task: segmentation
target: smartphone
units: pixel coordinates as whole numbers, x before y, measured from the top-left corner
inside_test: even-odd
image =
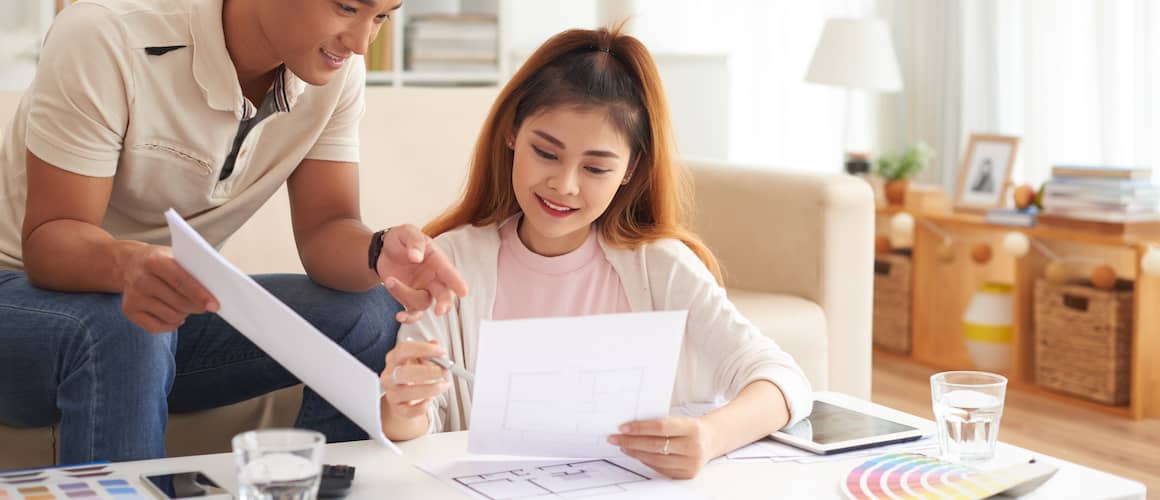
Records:
[[[185,471],[179,472],[142,475],[143,483],[161,500],[196,498],[205,499],[232,499],[232,495],[202,471]]]

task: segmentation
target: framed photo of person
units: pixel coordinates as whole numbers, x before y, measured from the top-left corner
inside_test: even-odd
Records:
[[[978,134],[972,134],[960,170],[954,201],[955,210],[970,212],[984,212],[989,209],[1003,207],[1006,201],[1019,139],[1018,137]]]

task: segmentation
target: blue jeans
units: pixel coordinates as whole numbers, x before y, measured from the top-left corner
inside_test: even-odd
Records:
[[[60,463],[74,463],[98,460],[122,461],[165,457],[164,438],[168,413],[196,411],[232,404],[298,383],[295,377],[215,314],[191,315],[176,333],[149,334],[128,320],[122,313],[120,294],[52,292],[31,286],[23,272],[0,271],[0,423],[17,427],[40,427],[60,423]],[[346,293],[319,286],[303,275],[255,275],[256,281],[376,373],[383,371],[386,353],[394,346],[398,325],[393,316],[402,308],[381,286],[364,293]],[[366,434],[311,390],[307,389],[295,425],[323,432],[331,442],[365,439]]]

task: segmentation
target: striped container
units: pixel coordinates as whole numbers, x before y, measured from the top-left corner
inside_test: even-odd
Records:
[[[1010,368],[1012,355],[1013,333],[1013,298],[1011,285],[999,283],[986,283],[976,293],[968,306],[964,315],[963,329],[966,348],[977,369],[995,372],[1005,372]]]

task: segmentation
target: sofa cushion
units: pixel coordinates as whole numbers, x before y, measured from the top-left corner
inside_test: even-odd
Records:
[[[727,292],[730,299],[744,316],[794,358],[807,376],[814,390],[825,390],[828,385],[828,364],[827,360],[828,346],[825,316],[820,306],[815,302],[794,296],[729,288]]]
[[[0,425],[0,452],[0,470],[35,467],[53,464],[55,459],[54,452],[54,427],[24,428],[17,428]],[[10,450],[18,452],[7,452]]]
[[[166,448],[169,456],[182,456],[226,452],[230,452],[232,437],[236,434],[257,428],[279,427],[284,428],[292,427],[301,403],[303,386],[296,385],[245,401],[227,406],[199,412],[181,413],[170,413],[166,435]]]
[[[257,428],[282,427],[292,427],[302,399],[303,386],[297,385],[228,406],[204,411],[170,415],[166,436],[167,455],[172,457],[225,452],[231,451],[231,439],[235,434]],[[20,450],[20,453],[0,453],[0,470],[46,466],[55,464],[55,449],[59,439],[59,426],[32,428],[17,428],[0,425],[0,450]]]

